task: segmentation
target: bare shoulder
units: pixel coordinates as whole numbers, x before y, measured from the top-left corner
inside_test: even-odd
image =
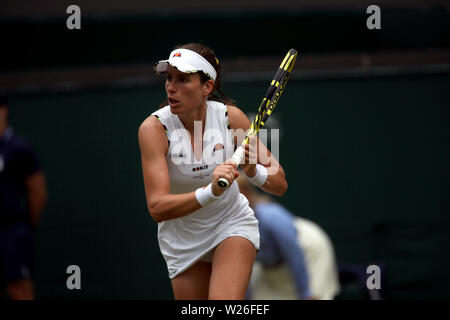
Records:
[[[243,111],[238,107],[233,105],[227,105],[228,111],[228,117],[230,124],[231,128],[236,129],[240,129],[247,130],[250,126],[250,121]]]
[[[244,112],[238,107],[234,105],[227,105],[228,112],[229,118],[230,116],[235,117],[240,117],[245,116]]]
[[[155,138],[155,136],[159,136],[165,132],[163,125],[155,116],[149,116],[142,122],[139,128],[138,133],[140,139],[152,136]]]
[[[142,122],[139,128],[138,133],[139,142],[141,151],[152,149],[167,150],[168,146],[168,142],[164,127],[162,123],[154,116],[149,116]]]
[[[139,133],[143,133],[150,130],[155,130],[162,129],[164,132],[162,123],[154,116],[151,115],[145,119],[141,124],[139,128]]]

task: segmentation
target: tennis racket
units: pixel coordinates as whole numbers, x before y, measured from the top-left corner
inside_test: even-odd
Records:
[[[282,62],[269,86],[268,90],[260,105],[257,113],[241,145],[236,150],[231,159],[239,166],[245,157],[245,151],[244,147],[249,141],[249,137],[257,134],[259,130],[263,127],[274,109],[285,87],[298,55],[297,51],[294,49],[290,49]],[[228,188],[229,182],[224,178],[220,178],[218,181],[218,185],[223,189]]]

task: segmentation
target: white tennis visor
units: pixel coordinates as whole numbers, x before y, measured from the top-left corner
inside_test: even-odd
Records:
[[[191,50],[185,49],[176,49],[171,52],[168,60],[162,60],[157,63],[155,67],[156,74],[166,72],[169,64],[177,69],[182,72],[187,73],[193,73],[201,71],[203,72],[212,79],[216,81],[217,74],[214,68],[204,57],[197,53]]]

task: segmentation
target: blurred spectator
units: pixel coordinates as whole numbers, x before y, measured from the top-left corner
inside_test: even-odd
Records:
[[[256,300],[299,299],[311,299],[330,300],[335,298],[340,292],[339,276],[332,243],[324,231],[314,223],[303,218],[297,217],[282,206],[272,201],[270,197],[258,193],[256,188],[250,184],[243,174],[237,179],[241,193],[246,196],[259,222],[260,238],[260,249],[255,261],[248,292],[248,298]]]
[[[17,135],[8,124],[9,103],[7,97],[0,97],[0,272],[0,282],[6,286],[9,297],[14,300],[30,300],[35,298],[33,278],[34,270],[35,242],[34,233],[47,199],[47,192],[44,174],[40,167],[35,153],[31,145],[23,138]]]

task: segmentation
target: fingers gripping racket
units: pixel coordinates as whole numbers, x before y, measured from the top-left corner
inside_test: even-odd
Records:
[[[263,127],[274,109],[285,87],[298,55],[297,51],[291,48],[283,60],[272,81],[265,96],[260,104],[258,112],[253,121],[241,145],[236,150],[231,159],[238,165],[241,164],[245,156],[244,145],[249,143],[249,137],[257,134],[259,130]],[[223,189],[228,188],[229,182],[224,178],[220,178],[218,181],[218,185]]]

